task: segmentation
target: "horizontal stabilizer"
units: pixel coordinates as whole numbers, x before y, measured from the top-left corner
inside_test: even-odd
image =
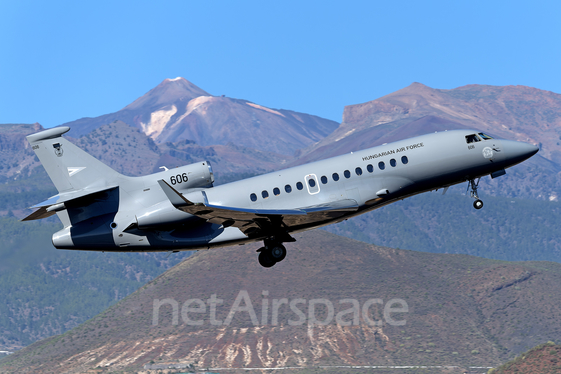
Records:
[[[39,208],[39,209],[21,220],[23,221],[37,220],[52,216],[58,211],[64,209],[64,204],[77,199],[90,195],[110,190],[117,188],[117,186],[111,186],[109,187],[94,187],[63,193],[53,196],[47,200],[30,207],[30,209]]]
[[[40,207],[40,208],[21,220],[22,221],[26,221],[37,220],[47,218],[55,214],[57,212],[53,211],[47,211],[48,206],[42,206],[44,207]]]

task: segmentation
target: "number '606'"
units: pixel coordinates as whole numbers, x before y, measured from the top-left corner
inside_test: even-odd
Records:
[[[182,173],[184,174],[179,174],[175,176],[171,176],[170,180],[172,185],[178,184],[183,182],[187,182],[188,181],[188,177],[186,173]]]

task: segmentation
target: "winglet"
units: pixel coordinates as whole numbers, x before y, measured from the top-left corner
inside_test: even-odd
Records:
[[[157,180],[160,186],[174,207],[178,208],[186,206],[194,205],[194,203],[185,198],[185,197],[163,180]]]

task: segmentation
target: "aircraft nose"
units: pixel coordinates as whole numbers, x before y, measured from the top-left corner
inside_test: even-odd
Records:
[[[503,139],[502,143],[505,151],[505,155],[509,163],[515,164],[523,161],[529,158],[538,152],[539,148],[535,145],[523,142],[513,141],[504,141]]]

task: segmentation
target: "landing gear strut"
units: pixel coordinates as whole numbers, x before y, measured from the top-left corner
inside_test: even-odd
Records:
[[[470,189],[471,187],[470,196],[475,199],[476,199],[473,204],[474,208],[478,210],[482,208],[483,207],[483,203],[479,198],[477,192],[478,186],[480,181],[479,177],[476,182],[474,179],[470,179],[469,182],[468,189]]]
[[[265,246],[258,250],[259,254],[258,258],[260,265],[267,268],[271,267],[277,263],[282,261],[286,256],[286,248],[279,242],[267,238],[264,242]]]

